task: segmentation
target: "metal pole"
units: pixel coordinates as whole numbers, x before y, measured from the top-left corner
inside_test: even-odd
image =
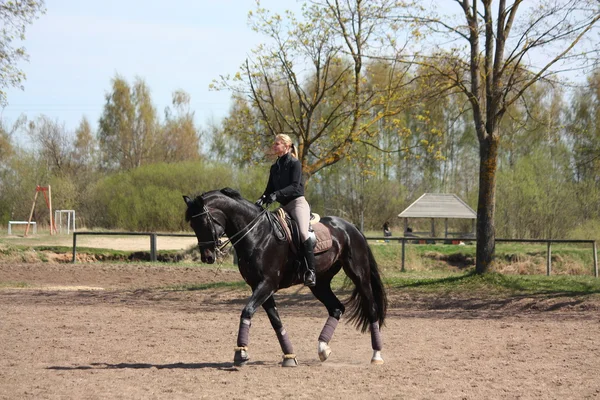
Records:
[[[594,269],[594,273],[596,278],[598,278],[598,268],[597,249],[596,242],[594,239],[593,244],[593,251]]]
[[[551,274],[551,241],[548,241],[547,246],[547,276],[550,276]]]
[[[406,239],[404,238],[402,238],[402,259],[401,268],[401,272],[405,272],[405,245]]]
[[[75,263],[76,261],[76,241],[77,235],[74,231],[73,236],[73,240],[72,257],[72,263]]]

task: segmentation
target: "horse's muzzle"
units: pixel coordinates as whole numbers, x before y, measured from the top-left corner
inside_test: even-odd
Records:
[[[208,249],[204,249],[204,250],[200,248],[201,261],[208,264],[212,264],[214,263],[216,258],[215,257],[214,253],[210,250]]]

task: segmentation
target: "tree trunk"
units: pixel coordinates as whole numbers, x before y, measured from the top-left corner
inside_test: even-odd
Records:
[[[479,185],[479,193],[477,215],[476,273],[481,274],[488,272],[493,260],[495,248],[495,222],[494,224],[495,212],[496,176],[499,138],[496,131],[494,134],[489,135],[484,139],[480,141],[480,162]]]

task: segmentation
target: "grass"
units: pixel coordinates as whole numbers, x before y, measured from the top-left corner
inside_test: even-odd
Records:
[[[490,295],[548,295],[552,294],[571,295],[585,295],[600,294],[600,279],[586,276],[551,276],[529,275],[507,275],[498,273],[476,274],[472,270],[462,273],[446,274],[442,276],[438,273],[406,273],[401,275],[385,278],[385,284],[392,288],[411,291],[467,295],[471,296],[483,293]]]
[[[593,278],[593,256],[590,245],[566,244],[552,244],[552,276],[545,276],[547,248],[546,244],[510,243],[497,243],[493,272],[483,275],[474,274],[475,245],[425,244],[406,244],[405,271],[401,271],[402,247],[398,242],[386,242],[372,242],[371,246],[385,283],[389,288],[412,292],[433,293],[445,293],[471,296],[480,294],[493,295],[547,295],[551,294],[574,295],[587,295],[600,294],[600,279]],[[48,262],[45,252],[72,254],[71,246],[45,239],[7,240],[0,236],[0,256],[23,262]],[[77,253],[92,255],[97,259],[115,262],[128,262],[130,256],[137,252],[85,247],[77,247]],[[244,280],[233,282],[220,282],[198,285],[184,285],[169,287],[170,290],[205,290],[219,288],[242,289],[247,287]],[[351,289],[355,287],[342,272],[331,282],[334,289]],[[233,270],[238,269],[229,256],[224,262],[206,267]],[[21,282],[0,282],[0,287],[25,287]],[[168,264],[188,267],[191,262],[194,266],[203,267],[201,262],[189,261]],[[178,253],[174,250],[158,251],[159,256]],[[165,265],[165,262],[158,262],[151,265]]]
[[[189,284],[175,285],[162,288],[166,290],[179,291],[199,291],[213,289],[229,288],[230,289],[249,289],[245,281],[241,280],[240,281],[230,282],[215,282],[203,284]]]
[[[17,288],[26,288],[30,285],[24,282],[1,282],[0,280],[0,288],[12,288],[10,289]]]

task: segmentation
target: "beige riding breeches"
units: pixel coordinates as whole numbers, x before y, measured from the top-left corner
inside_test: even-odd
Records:
[[[309,238],[310,209],[310,207],[304,196],[301,196],[289,202],[289,203],[282,207],[285,211],[289,213],[292,218],[297,222],[299,229],[300,236],[303,243]]]

